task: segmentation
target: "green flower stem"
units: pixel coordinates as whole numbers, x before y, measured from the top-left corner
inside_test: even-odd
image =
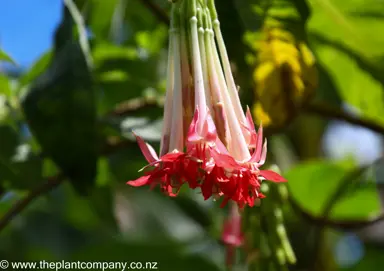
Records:
[[[215,6],[214,0],[208,0],[207,3],[208,8],[210,13],[213,20],[216,20],[218,17],[217,12]]]
[[[278,225],[276,230],[281,242],[281,244],[284,250],[285,255],[289,263],[292,264],[296,263],[296,257],[290,243],[288,238],[286,232],[285,228],[283,224],[279,224],[281,225]]]
[[[273,202],[275,199],[271,191],[271,187],[265,183],[263,183],[261,189],[262,192],[268,196],[267,200],[264,200],[261,205],[261,215],[263,230],[267,236],[267,241],[273,253],[270,254],[270,259],[279,267],[285,264],[285,258],[284,254],[280,249],[280,243],[276,231],[275,232],[276,226],[276,218],[274,214],[274,209]],[[265,259],[268,260],[268,258]]]
[[[261,216],[264,221],[265,228],[264,229],[268,235],[268,240],[272,250],[274,251],[274,255],[271,259],[275,264],[279,271],[283,270],[287,270],[287,263],[293,264],[296,262],[296,258],[289,241],[284,225],[283,213],[280,206],[282,202],[287,199],[284,194],[283,197],[279,188],[280,185],[273,184],[267,185],[265,182],[262,187],[263,187],[263,193],[268,194],[267,200],[264,200],[261,207],[262,211],[262,215]]]
[[[204,28],[203,21],[203,13],[204,13],[201,7],[198,7],[197,10],[198,27],[200,30],[200,28]]]
[[[190,17],[197,17],[197,1],[195,0],[191,0],[187,1],[190,3]]]

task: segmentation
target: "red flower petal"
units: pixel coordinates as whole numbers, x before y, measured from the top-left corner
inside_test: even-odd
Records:
[[[158,157],[152,146],[151,146],[145,142],[142,138],[133,133],[136,138],[140,148],[144,156],[149,163],[153,163],[157,161],[158,161]]]
[[[143,176],[137,179],[132,181],[128,181],[127,184],[132,186],[137,187],[143,186],[148,184],[150,177],[151,176]]]
[[[275,172],[270,170],[260,170],[259,174],[267,180],[275,182],[287,182],[287,180],[282,177],[282,176]]]
[[[228,169],[238,169],[242,167],[236,162],[236,161],[233,157],[227,154],[222,154],[217,152],[217,150],[213,149],[211,149],[210,153],[214,159],[217,166],[222,167]]]

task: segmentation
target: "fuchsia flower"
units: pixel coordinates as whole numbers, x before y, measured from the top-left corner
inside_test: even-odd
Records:
[[[230,209],[230,213],[228,219],[225,221],[221,238],[226,246],[226,265],[231,267],[234,263],[235,257],[235,249],[244,245],[244,236],[241,230],[241,217],[237,206],[232,205]]]
[[[260,191],[261,182],[267,180],[285,183],[285,179],[273,171],[259,169],[265,163],[267,152],[267,143],[263,138],[263,131],[261,125],[257,133],[249,108],[245,115],[242,109],[237,89],[232,75],[213,0],[208,0],[207,6],[202,1],[190,0],[180,0],[173,5],[169,47],[166,102],[164,108],[164,123],[159,158],[152,147],[145,143],[140,137],[136,136],[142,152],[149,164],[145,169],[144,176],[136,180],[127,182],[131,186],[139,186],[148,185],[152,188],[158,186],[170,196],[175,196],[183,184],[187,183],[190,188],[200,188],[205,200],[212,198],[223,198],[222,207],[230,200],[236,202],[241,209],[244,205],[254,206],[256,199],[265,197]],[[192,121],[189,115],[191,111],[191,107],[195,109]]]

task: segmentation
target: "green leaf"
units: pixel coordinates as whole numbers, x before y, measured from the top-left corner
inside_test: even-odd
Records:
[[[384,18],[371,18],[358,16],[358,12],[363,12],[383,10],[383,3],[373,0],[361,1],[325,0],[310,0],[312,10],[317,11],[313,13],[309,23],[309,31],[318,31],[327,38],[334,39],[341,41],[348,46],[368,57],[382,55],[384,51],[382,44],[384,43],[384,37],[381,35],[372,35],[372,33],[379,33],[384,26]]]
[[[383,35],[372,35],[372,33],[379,33],[384,26],[384,17],[377,17],[359,16],[360,13],[376,12],[383,9],[383,4],[373,0],[365,1],[347,1],[337,0],[333,1],[311,0],[312,10],[316,10],[311,18],[309,22],[309,40],[319,63],[326,69],[337,89],[342,100],[360,109],[364,117],[379,121],[384,124],[384,66],[378,59],[384,56],[384,39]]]
[[[380,215],[382,208],[376,185],[372,184],[371,186],[361,188],[347,195],[339,200],[332,209],[331,216],[340,220],[356,219],[357,220],[373,219],[379,215]]]
[[[157,68],[157,61],[156,57],[145,59],[140,59],[137,50],[132,47],[121,47],[110,44],[104,43],[98,45],[94,48],[93,53],[95,64],[95,77],[97,86],[101,92],[100,107],[101,114],[111,110],[120,102],[141,96],[145,89],[152,87],[156,87],[158,83]]]
[[[98,160],[98,166],[97,177],[96,182],[97,186],[102,187],[106,186],[111,183],[112,179],[112,176],[111,176],[107,158],[106,158],[103,157]]]
[[[12,126],[14,123],[13,119],[11,117],[10,110],[11,112],[10,108],[7,103],[7,99],[5,95],[4,94],[0,94],[0,123],[1,125],[5,125],[7,124]]]
[[[0,95],[2,94],[6,96],[7,98],[10,97],[11,93],[11,88],[10,83],[8,77],[3,74],[0,73]]]
[[[382,266],[384,263],[384,259],[382,256],[382,249],[380,245],[370,244],[369,243],[364,245],[364,257],[354,265],[347,268],[343,268],[344,270],[353,271],[360,271],[373,270],[377,269],[377,266]]]
[[[30,190],[38,186],[41,182],[45,181],[43,178],[43,160],[31,152],[28,145],[19,145],[9,165],[10,169],[8,176],[10,183],[12,189]]]
[[[15,129],[14,129],[8,125],[0,125],[0,140],[1,144],[0,153],[0,184],[4,181],[10,179],[7,177],[11,174],[17,174],[11,166],[11,158],[15,152],[16,149],[19,143],[18,135]]]
[[[166,42],[168,35],[167,27],[163,25],[159,25],[152,31],[141,31],[137,32],[135,38],[137,43],[141,48],[145,49],[151,54],[157,54],[164,46]]]
[[[114,153],[110,155],[108,159],[110,171],[117,180],[133,180],[141,176],[142,173],[138,171],[147,164],[136,142],[132,141],[132,143],[130,147]]]
[[[262,0],[257,2],[257,4],[251,6],[255,14],[263,20],[262,27],[268,27],[272,28],[274,27],[283,28],[295,34],[296,38],[304,38],[305,33],[305,28],[306,20],[308,19],[310,11],[307,5],[306,1],[302,0],[297,1],[283,0]]]
[[[88,230],[93,229],[102,224],[102,222],[99,218],[96,213],[93,209],[92,202],[87,198],[78,197],[74,190],[71,186],[64,182],[57,191],[54,191],[55,195],[50,200],[50,204],[55,208],[54,212],[60,217],[61,217],[71,225],[78,229],[84,230]]]
[[[0,157],[5,158],[3,159],[8,159],[14,154],[15,150],[19,143],[18,135],[16,130],[11,127],[7,125],[0,125],[0,143],[1,141]]]
[[[29,146],[25,144],[19,145],[18,135],[16,130],[9,126],[1,125],[0,128],[0,141],[2,145],[0,153],[0,182],[6,182],[10,188],[15,189],[28,190],[36,186],[43,181],[42,168],[42,160],[34,154],[31,151]]]
[[[97,159],[96,109],[96,103],[91,74],[86,51],[80,43],[74,39],[73,20],[69,11],[65,8],[63,21],[56,31],[55,42],[55,47],[52,60],[47,71],[36,79],[30,86],[27,94],[22,102],[23,109],[32,132],[46,154],[56,163],[70,180],[80,194],[86,194],[95,182]]]
[[[117,4],[122,1],[116,0],[103,1],[99,0],[91,0],[90,3],[91,9],[90,7],[89,25],[92,32],[94,36],[95,34],[96,39],[104,40],[109,38],[110,32],[112,28],[111,24],[113,23],[112,16],[120,11],[116,9],[121,7]]]
[[[15,125],[14,118],[14,114],[11,114],[12,109],[10,105],[10,104],[13,100],[12,99],[12,91],[10,81],[8,77],[3,74],[0,73],[0,124],[4,125],[7,124],[13,126]]]
[[[365,117],[377,120],[384,124],[384,78],[383,74],[384,70],[377,66],[372,62],[364,58],[357,52],[349,48],[342,43],[335,40],[330,40],[316,33],[312,33],[310,37],[319,61],[327,71],[337,89],[342,100],[359,109]],[[366,91],[361,91],[363,89]]]
[[[16,65],[16,64],[12,58],[2,50],[0,48],[0,61],[5,61]]]
[[[28,84],[34,80],[45,71],[52,59],[52,54],[54,54],[50,51],[49,51],[45,53],[32,65],[32,66],[19,80],[20,88],[23,87]]]
[[[326,161],[310,161],[299,165],[288,171],[285,175],[288,180],[288,186],[291,196],[296,203],[305,211],[316,217],[321,218],[327,205],[334,194],[351,170],[351,165],[338,163],[334,163]],[[371,219],[381,213],[381,207],[377,189],[375,185],[371,182],[360,186],[348,191],[336,201],[329,215],[330,219],[347,221]]]

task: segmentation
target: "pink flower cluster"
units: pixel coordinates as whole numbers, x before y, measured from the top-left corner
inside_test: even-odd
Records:
[[[273,171],[259,169],[266,161],[267,144],[264,140],[262,127],[256,132],[250,111],[245,114],[241,106],[237,88],[233,79],[213,0],[209,0],[207,5],[195,0],[182,0],[173,4],[172,19],[170,34],[166,99],[164,109],[164,119],[160,155],[159,157],[153,148],[136,135],[136,138],[144,156],[149,163],[144,169],[144,176],[127,183],[132,186],[148,185],[152,188],[158,185],[168,196],[176,196],[182,185],[187,183],[191,189],[200,188],[205,200],[211,198],[223,198],[221,206],[225,206],[229,200],[236,202],[241,209],[244,205],[254,206],[256,199],[265,197],[260,191],[261,181],[266,180],[285,183],[285,179]]]

